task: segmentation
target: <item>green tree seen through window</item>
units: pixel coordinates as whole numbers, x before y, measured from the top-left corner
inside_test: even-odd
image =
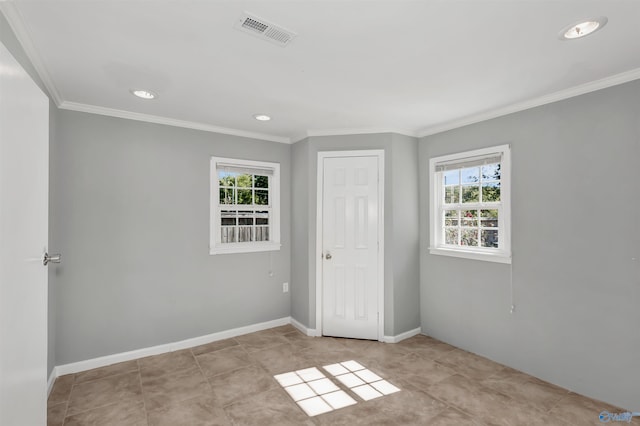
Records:
[[[220,203],[225,204],[252,205],[269,205],[269,180],[268,176],[244,174],[227,174],[220,173],[219,177],[220,193]]]

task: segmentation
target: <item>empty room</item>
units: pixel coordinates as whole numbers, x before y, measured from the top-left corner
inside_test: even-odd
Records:
[[[4,0],[0,2],[0,426],[315,425],[557,425],[640,424],[640,40],[635,31],[640,18],[639,0],[210,0],[158,1]]]

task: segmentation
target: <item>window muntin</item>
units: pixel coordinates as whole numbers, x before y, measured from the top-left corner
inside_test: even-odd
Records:
[[[509,146],[503,146],[434,158],[430,160],[430,166],[433,188],[430,196],[431,206],[431,253],[450,255],[503,262],[510,262],[509,207],[508,180],[509,162]]]
[[[501,207],[500,192],[501,162],[493,164],[443,171],[442,174],[443,196],[441,211],[444,236],[444,245],[457,247],[464,246],[472,247],[499,248],[499,220]]]
[[[279,250],[279,164],[213,157],[211,166],[212,170],[212,191],[211,254],[271,250]]]
[[[270,207],[269,203],[270,181],[271,177],[264,174],[250,174],[246,172],[234,172],[222,168],[217,170],[219,190],[219,204],[221,224],[219,242],[225,244],[238,242],[269,241]]]

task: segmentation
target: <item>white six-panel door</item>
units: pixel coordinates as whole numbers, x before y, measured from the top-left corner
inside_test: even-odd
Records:
[[[48,133],[48,99],[20,66],[2,43],[0,43],[0,425],[46,425],[47,353],[47,269],[43,264],[43,252],[46,248],[48,239],[48,166],[49,156]]]
[[[377,340],[381,337],[379,333],[379,285],[382,279],[379,275],[379,206],[379,157],[375,156],[348,156],[323,158],[322,233],[322,335]]]

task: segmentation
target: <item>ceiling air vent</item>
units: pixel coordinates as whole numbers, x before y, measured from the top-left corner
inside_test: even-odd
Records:
[[[283,47],[287,45],[297,34],[255,16],[249,14],[245,12],[238,20],[234,27],[242,31],[250,34]]]

